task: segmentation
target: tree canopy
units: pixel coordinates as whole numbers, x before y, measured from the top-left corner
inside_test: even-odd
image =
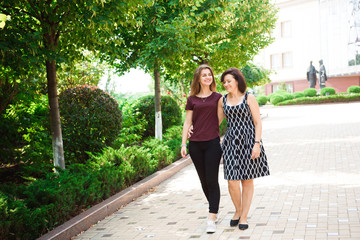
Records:
[[[275,25],[275,7],[267,1],[259,0],[246,0],[242,1],[234,0],[158,0],[149,5],[135,11],[135,18],[138,24],[134,25],[121,35],[124,40],[125,48],[131,49],[125,61],[120,61],[116,64],[120,72],[131,67],[139,67],[154,74],[155,86],[155,102],[156,122],[156,136],[161,135],[160,79],[180,84],[183,88],[190,83],[194,69],[200,64],[205,63],[210,64],[217,74],[229,67],[242,67],[261,49],[272,41],[270,34]]]
[[[117,60],[121,60],[123,56],[128,56],[127,49],[121,46],[122,39],[118,37],[120,32],[125,31],[127,26],[136,23],[133,17],[133,11],[146,3],[138,0],[132,1],[106,1],[102,0],[94,1],[77,0],[71,1],[58,1],[8,0],[0,3],[0,12],[11,17],[11,20],[6,22],[6,26],[1,31],[1,42],[0,49],[2,57],[1,65],[4,67],[10,67],[17,70],[22,70],[21,73],[28,72],[29,66],[37,63],[42,66],[45,59],[55,59],[58,64],[64,62],[71,62],[76,59],[80,60],[84,60],[84,49],[94,53],[103,60],[107,60],[111,62]],[[54,42],[48,42],[52,38]]]
[[[153,71],[156,62],[159,66],[159,69],[164,80],[176,83],[184,81],[191,81],[194,69],[201,63],[206,63],[211,65],[216,73],[220,73],[229,67],[243,67],[263,48],[269,44],[272,40],[270,33],[275,26],[276,12],[274,5],[262,0],[247,0],[243,1],[227,0],[220,1],[212,0],[189,0],[185,1],[175,0],[166,1],[160,0],[136,12],[136,18],[139,24],[133,26],[124,36],[125,45],[133,49],[125,62],[120,62],[118,66],[120,70],[130,66],[138,66],[149,72]]]
[[[102,60],[110,62],[125,59],[129,53],[127,48],[122,47],[123,40],[119,37],[121,32],[125,31],[126,26],[136,23],[133,16],[133,11],[140,8],[147,2],[136,0],[132,1],[118,0],[107,1],[103,0],[88,0],[61,1],[49,0],[45,1],[21,0],[8,0],[0,3],[0,12],[11,17],[1,31],[0,46],[1,63],[0,68],[0,81],[6,84],[1,84],[2,94],[9,89],[16,95],[17,84],[34,78],[38,73],[46,70],[47,88],[50,109],[51,129],[53,141],[53,148],[55,165],[64,168],[62,138],[57,93],[58,95],[56,70],[60,63],[71,63],[75,61],[84,59],[84,51],[87,50],[92,52]]]
[[[71,76],[84,74],[83,68],[91,70],[91,66],[82,66],[81,61],[89,61],[89,57],[84,53],[90,52],[101,61],[105,61],[117,67],[118,72],[122,73],[134,67],[140,68],[154,74],[156,103],[155,107],[156,117],[161,119],[160,80],[166,80],[173,84],[180,83],[183,90],[187,91],[194,70],[200,63],[209,63],[218,74],[229,67],[244,67],[258,51],[272,41],[270,33],[274,27],[276,11],[273,4],[262,0],[159,0],[155,1],[139,0],[128,1],[124,0],[81,0],[65,1],[47,0],[43,1],[25,0],[8,0],[0,2],[0,32],[0,114],[13,100],[19,89],[26,89],[26,84],[43,84],[47,89],[50,109],[51,129],[53,140],[54,159],[61,155],[62,147],[60,118],[57,99],[59,78],[71,80],[70,84],[76,84],[82,76]],[[91,82],[96,82],[99,78],[93,78]],[[58,69],[62,70],[60,75]]]
[[[270,75],[271,71],[263,68],[264,67],[253,65],[255,64],[250,63],[241,68],[241,72],[242,72],[244,76],[248,87],[252,88],[255,86],[265,85],[266,84],[270,82],[269,73]]]

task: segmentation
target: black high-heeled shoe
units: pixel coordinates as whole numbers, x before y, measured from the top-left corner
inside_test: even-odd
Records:
[[[230,226],[233,227],[237,226],[239,222],[240,218],[236,220],[231,219],[230,222]]]
[[[249,225],[248,227],[248,224],[239,224],[239,226],[238,226],[240,230],[244,230],[248,229]]]

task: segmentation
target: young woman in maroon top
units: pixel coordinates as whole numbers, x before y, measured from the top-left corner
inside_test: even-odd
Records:
[[[219,167],[221,156],[221,150],[219,134],[219,121],[217,111],[218,102],[222,95],[216,92],[216,85],[212,69],[207,65],[200,65],[195,71],[193,81],[191,87],[191,93],[187,100],[186,108],[186,118],[183,127],[181,153],[182,157],[186,157],[187,153],[186,146],[189,128],[193,125],[193,133],[189,140],[189,152],[199,177],[203,191],[209,203],[209,213],[206,232],[211,233],[216,232],[216,227],[215,222],[219,207],[220,195],[220,190],[218,180]]]

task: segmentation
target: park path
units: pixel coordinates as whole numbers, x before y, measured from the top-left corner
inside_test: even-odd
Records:
[[[271,172],[271,176],[256,179],[254,198],[249,214],[249,229],[244,231],[228,226],[234,211],[221,168],[219,180],[221,185],[220,217],[215,234],[206,234],[207,205],[204,197],[193,165],[187,166],[148,193],[125,206],[76,237],[75,240],[96,239],[164,239],[216,239],[220,240],[245,239],[263,240],[272,239],[322,239],[360,239],[360,102],[355,103],[310,105],[276,107],[266,106],[261,108],[262,115],[267,116],[263,120],[263,140]]]

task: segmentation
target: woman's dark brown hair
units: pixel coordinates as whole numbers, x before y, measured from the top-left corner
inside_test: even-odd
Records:
[[[200,78],[202,70],[207,69],[209,69],[211,73],[213,80],[210,86],[210,90],[214,92],[216,91],[216,84],[214,75],[213,71],[211,67],[205,64],[202,64],[196,69],[194,73],[194,77],[191,85],[191,89],[190,96],[194,96],[198,94],[200,92],[201,88],[200,82]]]
[[[247,84],[246,83],[245,78],[239,69],[235,68],[230,68],[221,74],[221,80],[222,84],[224,81],[224,77],[229,74],[233,76],[234,78],[238,83],[238,88],[241,93],[243,93],[245,92],[247,88]]]

